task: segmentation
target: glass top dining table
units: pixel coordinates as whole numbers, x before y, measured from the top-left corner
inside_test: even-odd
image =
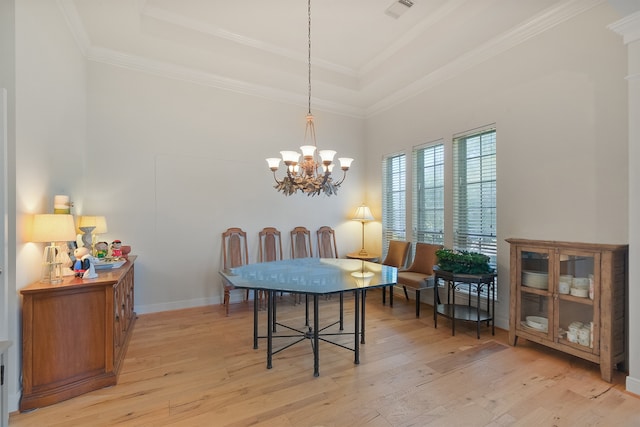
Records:
[[[300,258],[295,259],[252,264],[220,271],[220,275],[236,288],[253,290],[256,294],[260,291],[265,291],[267,298],[267,336],[258,336],[258,302],[254,295],[254,348],[257,348],[258,338],[267,338],[267,368],[272,369],[272,355],[290,346],[273,351],[272,339],[283,335],[273,335],[277,324],[300,333],[301,340],[308,339],[312,340],[314,359],[314,375],[319,376],[319,353],[318,344],[325,328],[320,328],[318,296],[333,294],[340,294],[340,327],[342,331],[342,297],[345,292],[354,292],[354,348],[347,348],[355,352],[354,364],[359,364],[359,344],[364,343],[365,321],[365,290],[380,287],[391,286],[397,283],[397,268],[357,259]],[[277,323],[275,316],[275,295],[280,292],[295,293],[313,297],[314,326],[309,331],[299,330]],[[322,340],[345,348],[345,346],[323,338]]]

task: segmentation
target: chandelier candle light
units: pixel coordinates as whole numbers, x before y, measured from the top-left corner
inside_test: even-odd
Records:
[[[314,196],[323,193],[329,196],[335,194],[344,180],[352,162],[353,158],[339,158],[341,168],[343,172],[342,178],[338,181],[334,181],[331,174],[334,166],[333,159],[336,153],[332,150],[317,150],[316,135],[313,116],[311,112],[311,0],[308,0],[308,113],[306,117],[305,138],[304,136],[305,145],[301,146],[302,159],[300,163],[300,153],[293,151],[280,151],[282,159],[286,167],[286,176],[280,181],[275,174],[279,170],[280,158],[266,158],[268,165],[273,173],[276,183],[275,188],[287,196],[301,191],[309,196]]]
[[[364,231],[365,223],[372,221],[375,219],[372,214],[368,206],[364,205],[358,207],[352,220],[356,221],[360,221],[362,224],[362,248],[359,253],[359,255],[365,257],[369,256],[369,254],[365,248],[365,229]]]

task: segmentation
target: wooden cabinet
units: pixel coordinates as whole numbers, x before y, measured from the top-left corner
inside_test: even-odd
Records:
[[[614,368],[625,361],[626,333],[626,309],[628,246],[517,239],[507,239],[511,246],[510,253],[510,321],[509,340],[511,345],[516,345],[518,336],[599,364],[602,378],[611,383]]]
[[[118,376],[135,320],[134,305],[134,266],[135,256],[131,256],[121,268],[110,270],[98,270],[98,278],[86,280],[68,276],[62,284],[49,284],[37,282],[22,289],[22,384],[21,411],[48,405],[97,389],[116,384]]]

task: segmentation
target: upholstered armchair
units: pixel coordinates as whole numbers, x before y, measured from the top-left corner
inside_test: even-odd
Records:
[[[398,272],[398,284],[403,286],[406,298],[409,299],[407,291],[408,287],[415,292],[416,304],[416,317],[420,317],[420,294],[423,289],[434,288],[435,284],[434,272],[433,267],[438,263],[436,251],[442,249],[442,245],[438,245],[416,242],[415,255],[412,263],[409,268]]]

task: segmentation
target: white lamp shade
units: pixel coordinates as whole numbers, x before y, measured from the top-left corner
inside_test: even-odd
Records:
[[[300,155],[298,152],[292,151],[281,151],[282,158],[284,162],[288,162],[297,163],[299,159]]]
[[[300,148],[302,152],[302,156],[305,157],[311,157],[314,155],[316,148],[315,146],[311,145],[304,145],[306,146],[301,146]]]
[[[33,219],[32,238],[32,242],[50,242],[73,241],[76,239],[76,231],[73,216],[69,214],[36,214]]]
[[[366,222],[375,220],[368,206],[363,205],[359,207],[358,207],[352,219],[356,221]]]
[[[339,158],[340,164],[342,169],[349,169],[354,159],[352,158]]]
[[[320,149],[319,154],[323,162],[332,162],[334,157],[336,153],[336,151],[330,150],[321,150]]]
[[[267,158],[266,160],[270,169],[278,169],[281,159],[279,158]]]
[[[86,227],[95,227],[92,233],[97,234],[103,234],[108,231],[106,222],[106,218],[103,216],[92,216],[84,215],[79,217],[78,224],[78,229]]]

